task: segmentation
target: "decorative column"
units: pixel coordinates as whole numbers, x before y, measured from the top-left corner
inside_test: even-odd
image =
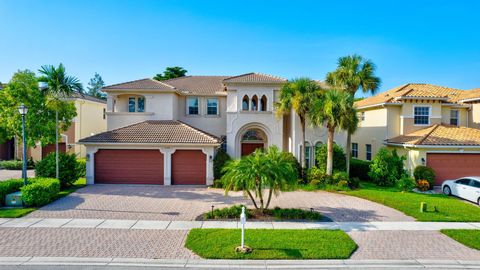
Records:
[[[87,185],[90,185],[95,183],[94,174],[95,169],[94,166],[95,162],[94,164],[95,153],[98,151],[98,147],[90,146],[86,146],[86,179]]]
[[[163,147],[158,150],[163,154],[164,166],[164,184],[165,186],[169,186],[172,184],[171,173],[171,158],[172,154],[177,150],[169,147]]]
[[[209,185],[213,185],[214,176],[213,173],[213,163],[214,151],[215,147],[205,147],[201,149],[203,150],[202,151],[206,156],[206,184]]]

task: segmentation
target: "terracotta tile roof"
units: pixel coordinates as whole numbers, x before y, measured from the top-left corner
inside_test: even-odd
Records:
[[[225,87],[223,83],[223,80],[231,76],[186,76],[182,77],[163,81],[163,82],[176,88],[180,92],[184,94],[205,94],[203,95],[216,94],[225,92]]]
[[[362,107],[385,103],[398,102],[398,98],[435,98],[444,99],[448,102],[454,102],[458,101],[465,91],[463,90],[439,86],[428,84],[411,83],[404,85],[400,86],[387,91],[365,99],[359,101],[354,104],[358,107]]]
[[[246,73],[248,74],[244,74],[237,76],[231,77],[224,80],[224,82],[231,83],[283,83],[287,81],[286,79],[270,75],[258,73]]]
[[[89,95],[87,94],[83,94],[78,92],[74,92],[74,95],[73,93],[72,98],[75,98],[87,100],[106,104],[106,100],[97,98]]]
[[[152,143],[156,143],[160,144],[165,143],[205,144],[219,144],[220,140],[216,137],[179,121],[167,120],[149,120],[98,134],[79,140],[79,143]]]
[[[391,143],[396,144],[420,145],[445,146],[480,146],[480,129],[453,126],[442,124],[437,124],[411,133],[406,135],[402,135],[386,140],[387,144]]]
[[[465,91],[463,93],[459,98],[460,101],[465,100],[477,98],[480,98],[480,88],[476,88],[478,89],[473,89]]]
[[[111,85],[103,87],[103,89],[107,90],[111,89],[124,90],[144,90],[148,89],[149,90],[153,89],[160,90],[174,90],[174,87],[165,83],[155,80],[148,78],[144,79],[142,79],[116,84]]]

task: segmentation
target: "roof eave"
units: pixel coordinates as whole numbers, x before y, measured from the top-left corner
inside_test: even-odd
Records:
[[[389,106],[391,105],[396,106],[400,106],[403,104],[401,103],[384,102],[381,103],[380,103],[369,105],[356,107],[357,110],[371,108],[378,107]]]
[[[115,146],[120,146],[118,145],[125,146],[175,146],[218,146],[222,144],[220,142],[216,143],[134,143],[130,142],[126,143],[116,142],[86,142],[78,141],[77,144],[88,145],[94,146],[97,145],[102,146],[100,145]]]
[[[426,145],[418,144],[420,145],[412,144],[392,143],[388,142],[384,142],[385,145],[392,146],[404,147],[413,148],[423,149],[423,148],[427,149],[438,148],[480,148],[480,145]]]

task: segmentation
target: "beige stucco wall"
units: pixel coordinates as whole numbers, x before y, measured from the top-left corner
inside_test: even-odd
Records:
[[[401,114],[401,128],[402,134],[407,134],[434,124],[440,124],[442,119],[442,107],[440,102],[436,101],[422,101],[424,102],[416,101],[407,101],[402,105]],[[426,125],[414,125],[414,106],[426,106],[430,107],[430,123]]]
[[[447,106],[443,106],[442,109],[442,118],[441,122],[446,124],[450,124],[450,111],[453,110],[458,110],[459,112],[459,121],[458,126],[464,126],[464,127],[468,126],[468,112],[467,108],[462,108]]]
[[[187,96],[178,96],[178,120],[209,133],[218,137],[225,136],[226,134],[226,124],[227,120],[226,113],[226,103],[227,99],[226,96],[199,96],[199,115],[188,115],[186,107]],[[218,98],[219,104],[219,115],[207,115],[207,98]]]
[[[388,112],[389,108],[383,107],[379,107],[374,109],[364,110],[365,114],[365,120],[359,122],[359,126],[356,132],[352,136],[351,143],[358,143],[358,159],[366,160],[366,144],[372,144],[372,158],[374,157],[380,148],[384,146],[383,143],[386,138],[387,140],[388,131],[387,124],[388,116]],[[394,132],[394,127],[391,132]]]
[[[469,110],[468,115],[468,117],[469,127],[476,128],[480,128],[480,102],[476,102],[478,103],[472,103],[471,106],[471,110]]]
[[[106,104],[82,99],[75,100],[75,105],[77,112],[77,116],[74,121],[74,129],[67,132],[68,138],[68,144],[74,144],[74,147],[71,148],[78,157],[85,157],[86,153],[86,149],[85,146],[75,143],[79,140],[86,137],[103,132],[107,131],[107,121],[104,117],[104,110],[106,110]]]

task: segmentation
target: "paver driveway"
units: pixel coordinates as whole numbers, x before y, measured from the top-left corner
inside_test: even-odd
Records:
[[[235,204],[245,203],[250,204],[239,192],[231,192],[228,197],[224,196],[223,190],[200,187],[176,186],[119,185],[101,185],[97,184],[85,187],[32,213],[28,217],[59,218],[86,218],[119,219],[175,220],[194,220],[203,213],[210,211],[212,205],[219,208]],[[308,209],[313,208],[320,212],[333,221],[410,221],[414,219],[396,210],[360,198],[320,191],[316,192],[295,191],[282,193],[278,198],[272,199],[272,207],[277,206],[285,208],[291,207]]]

